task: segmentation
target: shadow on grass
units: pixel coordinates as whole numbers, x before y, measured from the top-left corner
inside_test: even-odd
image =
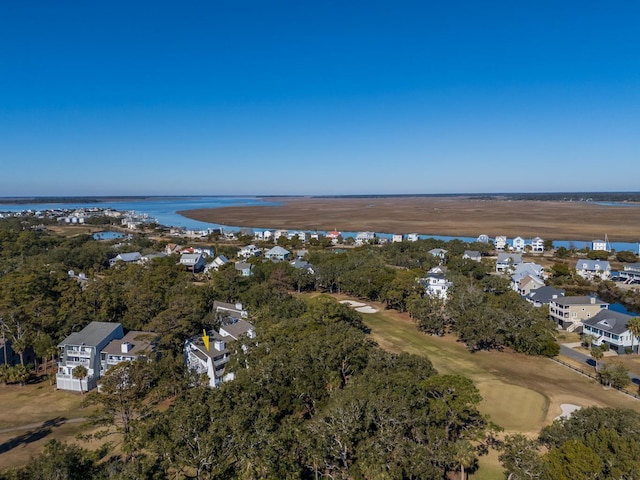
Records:
[[[51,419],[44,422],[38,426],[28,430],[24,433],[5,442],[0,445],[0,454],[7,452],[19,446],[31,443],[42,439],[49,435],[55,427],[57,427],[65,423],[66,419],[63,417],[57,417],[52,419]]]

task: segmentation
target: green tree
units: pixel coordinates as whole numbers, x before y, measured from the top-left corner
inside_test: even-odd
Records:
[[[79,383],[80,391],[81,392],[83,407],[84,405],[84,392],[82,384],[82,380],[86,378],[88,374],[88,371],[86,367],[82,365],[77,365],[72,371],[73,378],[78,379]]]
[[[605,364],[604,368],[602,368],[599,374],[600,381],[602,383],[615,388],[623,388],[629,384],[630,380],[628,374],[628,369],[620,362],[614,362],[610,364]]]
[[[500,452],[499,459],[505,470],[508,480],[538,480],[543,478],[544,468],[538,442],[527,437],[521,434],[507,435],[500,446]]]
[[[632,339],[632,346],[631,344],[632,352],[636,338],[640,337],[640,317],[634,317],[629,320],[628,325],[629,332],[630,332],[632,336],[631,341]],[[638,348],[636,348],[636,353],[638,350]]]
[[[600,347],[592,347],[590,353],[591,357],[594,359],[595,363],[594,368],[596,373],[598,373],[599,362],[604,356],[604,352],[602,348]]]

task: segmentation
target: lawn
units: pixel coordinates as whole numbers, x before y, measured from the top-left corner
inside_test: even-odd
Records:
[[[498,351],[470,353],[454,336],[434,337],[421,333],[408,315],[391,310],[385,310],[383,305],[372,302],[367,303],[380,309],[378,313],[362,315],[364,322],[371,330],[371,336],[382,348],[395,353],[405,352],[428,356],[438,372],[446,374],[460,374],[472,379],[483,397],[479,410],[489,415],[492,421],[505,429],[505,433],[521,432],[532,436],[537,434],[542,427],[552,422],[561,412],[561,405],[567,403],[583,406],[591,405],[637,409],[640,405],[638,401],[614,390],[605,389],[594,381],[578,374],[546,358],[528,356],[507,351]],[[476,480],[491,480],[504,478],[497,456],[497,452],[491,452],[488,456],[482,457],[480,470],[469,478]],[[335,296],[341,300],[350,298],[345,296]]]
[[[3,407],[0,411],[0,470],[26,465],[31,457],[36,456],[41,452],[45,443],[53,438],[63,441],[75,441],[77,435],[85,430],[83,418],[94,412],[92,407],[82,407],[80,394],[56,390],[46,382],[27,385],[22,387],[13,385],[0,386],[0,403]]]

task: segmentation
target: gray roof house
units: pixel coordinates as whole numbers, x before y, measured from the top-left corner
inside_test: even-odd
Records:
[[[203,270],[205,266],[205,258],[203,254],[197,253],[183,253],[180,258],[180,263],[184,266],[189,270],[194,272],[198,272]]]
[[[496,272],[503,273],[515,269],[516,266],[522,263],[522,255],[520,254],[499,253],[497,258],[496,265]]]
[[[100,355],[101,368],[100,369],[100,376],[103,376],[109,368],[125,361],[132,361],[144,357],[149,358],[154,355],[159,337],[156,333],[140,331],[130,331],[122,338],[113,340],[101,350]]]
[[[234,268],[242,274],[240,275],[247,277],[252,275],[252,272],[253,264],[247,262],[241,261],[240,262],[236,262]]]
[[[542,286],[542,287],[532,290],[524,297],[527,301],[531,303],[536,307],[541,307],[542,305],[549,304],[553,300],[558,298],[564,296],[564,290],[558,289],[548,286]]]
[[[265,258],[274,261],[283,261],[289,259],[290,252],[284,248],[278,245],[272,248],[264,253]]]
[[[477,262],[481,262],[481,254],[479,251],[465,250],[463,255],[462,258],[472,260]]]
[[[604,280],[609,278],[611,275],[611,268],[608,261],[597,260],[579,259],[576,264],[576,273],[586,279],[600,278]]]
[[[633,343],[634,351],[637,351],[638,343],[633,337],[628,328],[628,323],[632,316],[606,309],[601,311],[594,316],[582,322],[584,326],[583,333],[594,335],[593,344],[597,346],[601,345],[605,343],[609,345],[610,349],[619,353],[625,353],[625,348],[631,348]]]
[[[129,253],[122,253],[111,259],[109,261],[110,266],[113,266],[119,262],[128,263],[133,263],[140,262],[142,258],[141,252],[131,252]]]
[[[106,322],[92,322],[81,331],[72,333],[58,345],[59,353],[58,369],[56,379],[58,389],[80,391],[80,385],[79,380],[73,378],[73,369],[81,364],[87,368],[88,374],[82,381],[82,390],[86,391],[95,388],[101,372],[100,353],[112,340],[124,338],[124,332],[120,323]]]

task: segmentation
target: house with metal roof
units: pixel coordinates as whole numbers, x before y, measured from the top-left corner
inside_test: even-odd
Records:
[[[264,257],[272,261],[281,261],[288,260],[289,256],[290,256],[290,252],[281,246],[278,245],[265,252]]]
[[[595,278],[599,278],[603,280],[609,279],[611,275],[611,268],[608,261],[599,260],[579,259],[576,264],[576,273],[583,278],[591,280]]]
[[[57,388],[63,390],[80,391],[82,383],[82,390],[87,391],[95,388],[101,372],[100,353],[112,340],[124,338],[124,332],[120,323],[106,322],[92,322],[81,331],[72,333],[58,345],[59,351],[58,369],[56,377]],[[80,381],[73,378],[73,369],[80,364],[87,369],[87,376]]]
[[[583,321],[584,328],[583,332],[594,336],[592,344],[598,346],[606,344],[614,351],[618,353],[625,353],[625,349],[633,347],[636,352],[638,351],[638,337],[634,338],[632,333],[628,330],[628,323],[632,316],[606,309],[601,311],[593,317]]]
[[[509,272],[514,271],[517,265],[522,264],[523,260],[521,254],[517,254],[499,253],[496,262],[496,272],[501,273],[505,273]]]
[[[180,264],[184,266],[189,270],[193,272],[199,272],[203,270],[206,263],[204,255],[197,253],[183,253],[180,258]]]
[[[467,259],[478,262],[481,262],[482,258],[481,253],[478,251],[469,250],[465,250],[463,255],[462,257],[463,259]]]
[[[120,262],[126,264],[133,263],[137,263],[141,261],[142,257],[141,252],[131,252],[129,253],[120,253],[115,257],[109,260],[110,267],[114,266]]]

